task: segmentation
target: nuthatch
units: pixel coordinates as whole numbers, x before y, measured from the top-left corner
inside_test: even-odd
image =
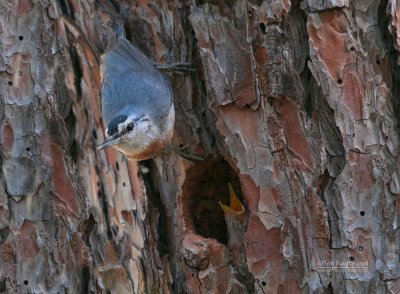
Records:
[[[103,117],[107,126],[106,133],[108,137],[97,149],[101,150],[109,147],[114,147],[123,153],[129,158],[140,160],[148,159],[160,153],[170,142],[173,135],[175,112],[172,97],[172,89],[170,84],[147,58],[125,38],[119,37],[115,45],[105,54],[103,65],[102,108]]]

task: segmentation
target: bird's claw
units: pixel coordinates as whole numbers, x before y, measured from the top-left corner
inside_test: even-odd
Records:
[[[155,65],[158,69],[168,71],[181,73],[186,72],[191,72],[195,71],[195,70],[190,62],[178,62],[180,63],[164,64],[155,64]]]
[[[175,153],[179,156],[183,158],[193,162],[196,161],[201,161],[205,159],[202,157],[192,152],[192,151],[189,145],[184,145],[179,147],[170,145],[163,151],[166,153],[174,152]]]

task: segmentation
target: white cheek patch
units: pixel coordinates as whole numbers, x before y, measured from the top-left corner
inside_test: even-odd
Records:
[[[124,128],[124,123],[120,123],[119,125],[118,123],[118,133],[122,133],[121,132]]]

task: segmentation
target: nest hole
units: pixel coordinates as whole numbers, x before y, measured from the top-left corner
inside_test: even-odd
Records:
[[[227,244],[227,227],[223,210],[218,202],[228,205],[230,200],[228,183],[230,183],[243,204],[243,198],[238,177],[235,172],[226,161],[220,158],[216,160],[210,160],[204,161],[188,169],[186,179],[183,187],[184,215],[187,226],[198,234],[206,238],[211,238],[215,239],[221,243]]]

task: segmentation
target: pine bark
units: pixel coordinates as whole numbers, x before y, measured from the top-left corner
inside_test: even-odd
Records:
[[[400,80],[399,76],[400,6],[395,0],[263,0],[208,1],[48,0],[0,0],[0,292],[9,293],[394,293],[400,292],[399,237],[399,204],[400,184],[398,129]],[[192,63],[193,71],[164,72],[173,85],[176,114],[174,145],[187,145],[205,160],[191,162],[173,154],[165,154],[143,162],[130,161],[115,150],[97,151],[96,147],[105,137],[100,105],[101,94],[100,55],[104,53],[118,23],[123,23],[127,37],[153,61],[160,64]],[[242,204],[230,199],[229,183]]]

